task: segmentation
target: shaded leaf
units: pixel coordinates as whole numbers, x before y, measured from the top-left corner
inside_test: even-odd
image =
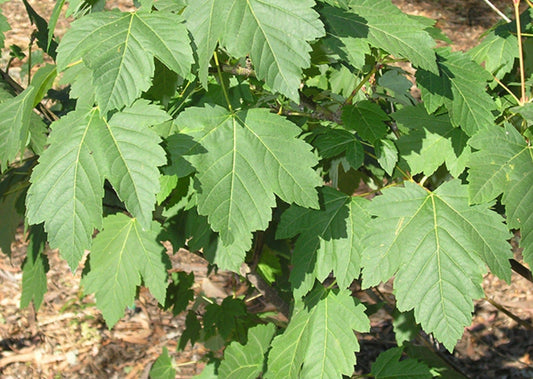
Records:
[[[29,237],[29,242],[27,248],[27,255],[22,268],[23,272],[22,277],[22,291],[20,301],[20,308],[24,308],[28,306],[32,300],[36,311],[39,310],[41,304],[47,291],[47,279],[46,274],[49,269],[48,259],[44,252],[46,241],[46,235],[42,225],[31,226]]]
[[[388,116],[381,108],[378,104],[368,100],[365,100],[353,105],[348,105],[343,108],[342,117],[345,127],[357,131],[358,135],[365,140],[372,143],[385,137],[389,128],[384,122],[390,120]]]
[[[493,127],[474,136],[469,142],[473,148],[479,150],[472,154],[469,164],[470,168],[468,178],[469,184],[468,188],[470,200],[475,203],[490,201],[503,192],[502,202],[506,207],[507,223],[510,228],[521,230],[521,238],[520,245],[524,248],[523,255],[526,262],[533,268],[533,214],[531,206],[533,202],[533,148],[516,130],[512,125],[506,124],[504,128]]]
[[[391,348],[381,353],[371,367],[371,374],[377,379],[385,379],[402,378],[406,377],[407,372],[409,378],[433,378],[429,368],[427,365],[414,359],[400,360],[403,350],[402,348],[395,347],[397,348]]]
[[[321,210],[315,210],[293,205],[283,214],[276,233],[276,238],[281,239],[299,236],[294,248],[292,259],[293,268],[290,277],[295,297],[300,297],[306,294],[313,286],[315,279],[323,281],[333,270],[340,288],[346,288],[359,276],[360,268],[360,255],[363,247],[360,243],[360,237],[364,234],[366,224],[370,218],[365,210],[368,200],[361,198],[353,198],[335,190],[329,187],[322,187],[319,191],[321,198]]]

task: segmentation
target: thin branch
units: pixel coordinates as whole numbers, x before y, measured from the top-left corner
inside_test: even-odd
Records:
[[[527,280],[533,283],[533,276],[531,271],[520,263],[514,259],[510,259],[511,266],[512,270]]]
[[[487,297],[484,299],[500,311],[512,319],[525,328],[529,330],[533,330],[533,325],[523,320],[508,310],[498,303],[491,299]]]
[[[289,306],[280,296],[277,291],[270,286],[257,272],[253,271],[249,265],[245,263],[243,263],[240,268],[240,274],[248,280],[264,297],[267,301],[272,303],[288,320],[290,315],[290,310]]]
[[[488,0],[484,0],[485,3],[494,11],[503,19],[508,23],[512,22],[510,21],[512,20],[508,17],[495,6],[492,2]]]

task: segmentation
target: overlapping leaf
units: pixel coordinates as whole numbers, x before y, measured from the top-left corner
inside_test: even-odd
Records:
[[[282,216],[276,235],[278,239],[299,236],[294,249],[292,258],[293,268],[290,279],[296,297],[304,295],[313,287],[315,278],[322,282],[333,270],[340,288],[346,288],[359,276],[360,268],[360,256],[362,248],[360,240],[365,231],[366,223],[370,220],[370,216],[365,211],[368,201],[362,198],[353,198],[328,187],[322,187],[320,191],[321,197],[321,210],[315,210],[292,205]]]
[[[157,239],[160,228],[156,222],[152,222],[150,230],[142,230],[138,221],[120,213],[108,217],[104,220],[103,231],[98,234],[94,241],[90,256],[90,270],[82,280],[87,292],[95,292],[97,306],[101,310],[107,325],[111,327],[123,316],[125,307],[133,304],[137,288],[141,283],[141,279],[150,290],[153,295],[161,304],[165,303],[167,280],[167,268],[170,264],[168,257]]]
[[[379,107],[379,105],[371,101],[365,100],[356,104],[343,107],[342,118],[344,124],[347,128],[355,130],[361,137],[371,143],[373,143],[383,138],[387,134],[388,126],[384,123],[390,119],[385,112]]]
[[[14,160],[19,152],[24,148],[28,138],[34,98],[35,98],[35,88],[32,86],[27,86],[29,87],[17,96],[6,100],[0,103],[0,112],[2,116],[0,120],[0,169],[4,170],[10,162]]]
[[[353,63],[357,64],[361,62],[360,54],[352,50],[359,45],[353,38],[362,39],[370,45],[384,50],[399,57],[407,58],[416,66],[435,73],[438,72],[435,55],[433,49],[435,42],[425,30],[426,26],[404,14],[388,0],[353,0],[349,2],[350,10],[342,10],[325,7],[321,12],[326,20],[326,24],[330,26],[327,31],[334,36],[340,37],[340,42],[346,46],[342,49],[358,57]]]
[[[198,0],[190,3],[185,10],[183,15],[186,20],[187,26],[193,38],[195,45],[198,58],[199,72],[199,78],[203,86],[207,89],[207,80],[209,64],[215,48],[224,31],[225,23],[220,21],[226,19],[230,4],[229,0]]]
[[[285,201],[307,207],[318,207],[318,198],[315,187],[320,185],[320,179],[312,168],[317,162],[308,145],[297,137],[300,132],[299,128],[282,117],[275,115],[264,109],[254,109],[233,114],[218,106],[207,106],[203,108],[190,108],[181,114],[176,121],[182,133],[192,136],[198,144],[189,150],[185,158],[195,167],[201,188],[198,198],[198,209],[200,214],[208,216],[210,225],[214,231],[219,232],[225,247],[237,244],[250,246],[252,231],[265,229],[271,218],[271,208],[275,206],[275,194]]]
[[[397,347],[398,348],[391,348],[381,353],[378,357],[376,361],[372,364],[371,373],[376,379],[389,379],[401,377],[405,377],[407,373],[409,378],[418,378],[422,379],[427,378],[434,378],[428,366],[424,363],[420,362],[415,359],[410,359],[400,360],[402,355],[402,349]]]
[[[302,74],[302,69],[310,65],[310,42],[323,36],[325,32],[322,24],[313,8],[316,3],[312,0],[272,0],[268,1],[260,0],[222,0],[228,10],[222,42],[227,49],[229,53],[237,57],[243,57],[249,54],[259,79],[264,79],[267,85],[273,90],[285,95],[295,102],[299,103],[298,91]]]
[[[170,69],[182,76],[187,76],[193,61],[189,38],[181,16],[168,12],[154,12],[122,13],[115,10],[86,16],[73,23],[71,28],[65,35],[58,50],[57,62],[59,71],[64,70],[68,65],[81,59],[85,65],[91,69],[96,90],[96,99],[101,108],[103,114],[110,110],[132,104],[141,93],[149,88],[154,70],[154,56]]]
[[[354,352],[359,350],[359,344],[353,331],[366,332],[370,329],[369,321],[364,312],[364,306],[353,299],[349,290],[342,290],[337,294],[330,292],[324,296],[322,288],[312,293],[312,297],[316,298],[313,306],[308,307],[300,302],[295,310],[288,326],[284,333],[273,340],[272,347],[268,359],[268,370],[264,378],[312,378],[341,377],[341,375],[352,375],[356,360]]]
[[[147,127],[149,123],[168,119],[169,115],[144,101],[138,101],[133,106],[115,114],[109,122],[103,120],[96,109],[89,110],[85,109],[76,110],[54,123],[49,140],[50,146],[40,158],[31,178],[32,183],[27,198],[27,216],[30,224],[37,224],[44,221],[50,244],[54,248],[59,248],[72,270],[75,270],[85,249],[89,249],[94,228],[101,228],[102,212],[103,180],[108,179],[133,215],[138,218],[142,227],[149,227],[155,202],[155,195],[159,190],[159,171],[157,167],[165,163],[165,153],[159,145],[160,140],[156,133]]]
[[[0,11],[0,48],[4,48],[5,36],[4,32],[11,30],[11,28],[8,22],[6,17],[3,14],[1,10]]]
[[[72,270],[76,269],[85,249],[89,249],[93,230],[101,227],[103,187],[103,174],[94,152],[98,150],[100,144],[99,131],[106,127],[97,110],[78,110],[68,114],[52,125],[52,131],[48,141],[50,146],[41,156],[31,176],[31,184],[26,201],[28,222],[35,225],[45,221],[45,229],[48,234],[48,240],[52,248],[58,248]]]
[[[489,209],[491,204],[469,206],[466,186],[461,185],[459,180],[453,180],[440,186],[435,192],[429,192],[416,184],[407,181],[404,188],[391,188],[383,191],[383,195],[374,199],[368,208],[369,212],[377,216],[369,225],[363,253],[363,286],[368,287],[389,279],[396,274],[395,289],[399,311],[414,309],[416,319],[426,332],[431,332],[451,351],[465,326],[471,324],[472,300],[483,296],[481,284],[486,262],[494,273],[505,279],[510,280],[510,265],[508,259],[512,257],[507,240],[509,236],[500,216]]]
[[[422,99],[428,112],[432,113],[443,104],[448,110],[453,124],[462,128],[467,135],[471,136],[480,130],[488,128],[495,121],[492,113],[496,108],[495,103],[485,91],[487,81],[492,79],[491,75],[478,64],[472,61],[466,54],[459,52],[452,52],[447,48],[439,48],[437,52],[439,71],[438,75],[425,70],[418,70],[416,74],[417,81],[421,91]]]
[[[400,137],[396,142],[402,158],[408,163],[412,175],[423,173],[428,176],[434,173],[441,164],[445,163],[451,174],[456,177],[462,173],[469,158],[471,150],[466,144],[468,137],[461,129],[453,127],[447,114],[437,115],[429,115],[422,104],[412,107],[406,107],[390,115],[399,123],[409,129],[409,133]]]
[[[265,359],[265,355],[269,348],[273,336],[275,332],[275,325],[271,323],[266,325],[258,325],[248,330],[248,343],[244,346],[235,341],[230,344],[224,351],[224,359],[221,363],[218,370],[219,376],[224,378],[247,379],[256,379],[262,373]]]
[[[36,310],[40,308],[45,294],[47,290],[47,279],[46,274],[49,269],[48,259],[44,252],[46,241],[46,235],[41,224],[31,227],[27,249],[27,256],[23,264],[22,287],[22,292],[20,300],[20,308],[26,308],[32,300]]]
[[[533,268],[533,149],[511,124],[503,128],[493,127],[474,136],[469,142],[472,147],[479,150],[472,154],[469,164],[470,168],[468,179],[470,183],[468,188],[471,201],[475,203],[490,201],[503,192],[502,203],[506,206],[507,223],[510,228],[516,228],[521,230],[521,245],[524,249],[523,254],[526,262]]]

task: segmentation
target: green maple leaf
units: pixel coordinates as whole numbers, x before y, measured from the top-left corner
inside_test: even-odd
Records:
[[[438,108],[443,105],[448,109],[452,123],[456,126],[460,126],[469,137],[478,131],[487,128],[494,123],[494,117],[492,111],[496,110],[495,103],[485,90],[488,80],[492,79],[491,75],[478,64],[472,61],[469,56],[461,52],[451,52],[449,48],[438,48],[437,52],[439,75],[422,69],[416,72],[417,83],[420,88],[423,102],[428,112],[432,113]]]
[[[516,26],[514,23],[501,25],[490,31],[488,33],[480,44],[468,51],[473,60],[480,64],[484,63],[485,69],[493,74],[499,79],[501,79],[512,70],[515,61],[518,57],[518,52],[517,37],[512,33],[516,33]]]
[[[504,128],[493,127],[472,137],[469,143],[473,148],[479,150],[472,154],[469,164],[469,184],[468,188],[471,201],[475,203],[490,201],[503,192],[502,202],[506,207],[507,223],[510,228],[521,229],[521,238],[520,245],[524,248],[523,255],[526,262],[533,268],[533,213],[531,207],[533,200],[533,148],[516,130],[512,125],[506,124]]]
[[[362,248],[360,238],[364,233],[366,223],[371,219],[365,210],[368,201],[362,198],[351,197],[328,187],[322,187],[319,191],[321,195],[321,210],[315,210],[293,205],[283,214],[276,233],[276,238],[281,239],[299,236],[294,248],[292,259],[293,267],[290,278],[295,297],[305,295],[313,286],[315,278],[322,282],[333,270],[340,288],[346,288],[359,276],[360,268],[360,256]]]
[[[5,32],[6,32],[12,29],[11,28],[8,22],[6,17],[3,14],[1,9],[0,12],[0,48],[4,48],[5,36]]]
[[[341,129],[325,128],[318,128],[312,132],[316,135],[313,139],[312,143],[318,150],[321,157],[327,159],[339,156],[343,154],[350,165],[353,169],[357,169],[364,163],[364,150],[360,141],[353,132]]]
[[[164,121],[169,117],[166,113],[149,104],[144,100],[139,100],[131,107],[114,114],[109,123],[102,119],[96,109],[80,109],[70,113],[52,125],[52,132],[49,138],[50,147],[42,154],[30,180],[32,184],[29,190],[27,200],[27,215],[29,224],[38,224],[44,221],[51,248],[59,248],[62,255],[67,261],[72,270],[76,269],[85,249],[90,249],[92,233],[101,227],[102,217],[103,179],[108,179],[133,215],[138,218],[142,227],[149,227],[152,217],[156,195],[159,191],[159,171],[157,167],[162,165],[166,162],[164,150],[159,146],[160,140],[156,133],[148,127],[150,122]]]
[[[152,222],[151,228],[143,231],[138,221],[120,213],[105,218],[102,232],[97,235],[94,241],[90,255],[90,271],[81,279],[87,293],[95,293],[97,306],[101,310],[107,325],[111,328],[123,315],[125,307],[131,305],[134,301],[137,288],[141,283],[141,279],[161,305],[165,303],[167,283],[167,269],[170,265],[169,259],[157,238],[160,228],[159,224]]]
[[[366,332],[370,329],[369,321],[364,312],[364,305],[356,303],[349,290],[342,290],[337,294],[331,291],[325,295],[323,288],[311,293],[309,297],[313,306],[299,302],[284,333],[273,340],[272,347],[268,357],[268,370],[264,378],[324,378],[341,377],[341,375],[352,375],[356,359],[354,352],[359,350],[359,344],[353,331]]]
[[[190,3],[185,10],[183,14],[188,29],[192,35],[198,57],[199,73],[199,78],[204,88],[207,88],[207,81],[209,64],[216,46],[224,31],[225,23],[220,20],[226,20],[229,3],[227,0],[198,0]]]
[[[0,103],[0,112],[2,116],[0,120],[0,163],[3,169],[7,168],[8,164],[15,159],[17,155],[24,148],[28,138],[33,106],[35,95],[35,88],[30,85],[21,93],[15,97],[5,100]]]
[[[471,323],[472,299],[483,296],[481,284],[486,262],[495,274],[509,281],[511,272],[508,259],[512,257],[507,240],[509,236],[501,217],[489,209],[492,204],[469,206],[466,186],[461,185],[459,180],[453,180],[440,186],[435,192],[430,192],[413,182],[405,182],[405,188],[390,188],[383,191],[383,196],[376,197],[367,209],[371,214],[378,216],[367,225],[369,231],[363,242],[365,249],[363,253],[363,286],[368,287],[386,281],[396,274],[395,285],[398,310],[407,311],[414,308],[415,318],[426,332],[432,332],[450,351],[461,336],[465,327]]]
[[[348,105],[343,108],[342,117],[344,124],[347,128],[355,130],[362,138],[371,143],[373,143],[384,138],[388,130],[388,126],[384,122],[390,120],[388,116],[381,108],[378,104],[368,100],[365,100],[353,105]]]
[[[391,348],[381,353],[373,364],[372,363],[371,374],[377,379],[389,379],[406,377],[407,372],[409,378],[434,378],[428,366],[424,363],[420,362],[415,359],[410,359],[400,360],[403,350],[402,348],[397,347],[395,348]]]
[[[248,332],[247,344],[243,345],[234,340],[224,351],[224,359],[221,363],[218,370],[219,376],[225,378],[246,379],[256,379],[262,373],[264,364],[265,355],[268,350],[276,329],[274,324],[259,325],[249,329]]]
[[[311,47],[309,43],[323,36],[325,32],[318,14],[313,9],[315,2],[311,0],[246,0],[223,0],[222,2],[228,10],[226,14],[224,34],[221,39],[230,54],[239,57],[250,56],[258,78],[263,79],[272,90],[279,92],[297,103],[301,102],[298,94],[303,68],[310,66],[310,55]]]
[[[310,151],[311,147],[297,137],[300,132],[298,127],[284,118],[271,113],[266,109],[255,109],[233,113],[217,106],[207,106],[203,108],[190,108],[180,114],[176,121],[182,133],[192,136],[197,143],[185,153],[185,157],[197,171],[196,175],[201,187],[198,197],[198,212],[202,215],[207,215],[212,229],[219,233],[225,247],[234,247],[231,254],[244,254],[243,249],[237,246],[251,246],[252,231],[266,229],[271,218],[271,208],[275,206],[275,194],[288,203],[294,203],[307,207],[318,207],[318,198],[315,187],[321,184],[320,178],[312,168],[318,163],[315,157]]]
[[[422,103],[413,107],[406,107],[390,115],[400,124],[408,128],[408,134],[401,136],[396,142],[402,158],[408,163],[412,175],[423,173],[427,176],[432,175],[444,162],[452,175],[456,177],[462,173],[470,156],[471,149],[466,144],[468,137],[461,129],[453,127],[447,114],[438,115],[428,114]]]
[[[341,36],[347,37],[347,47],[350,48],[350,39],[356,37],[364,40],[372,46],[383,49],[396,56],[409,59],[416,66],[437,73],[435,54],[433,50],[435,42],[426,31],[426,26],[403,13],[389,0],[351,0],[349,3],[350,11],[329,10],[336,18],[328,17],[326,12],[326,20],[337,26],[337,31],[340,27],[339,23],[344,23]],[[352,14],[359,16],[355,18]]]
[[[176,371],[173,365],[172,358],[169,356],[167,347],[165,346],[162,353],[153,364],[149,374],[150,378],[157,379],[174,379],[176,376]]]
[[[58,248],[72,270],[76,269],[85,249],[90,249],[91,238],[95,228],[101,228],[103,187],[103,177],[94,153],[99,145],[98,130],[106,126],[96,110],[75,110],[52,124],[52,131],[48,140],[50,147],[39,157],[39,163],[34,169],[30,180],[31,184],[26,200],[28,224],[39,224],[45,221],[45,228],[51,248]]]
[[[160,12],[151,13],[143,12],[126,13],[115,11],[110,11],[86,16],[74,22],[63,38],[58,49],[57,63],[59,71],[63,71],[69,65],[81,60],[92,72],[96,99],[104,115],[110,110],[132,104],[135,99],[139,97],[142,91],[146,91],[150,86],[155,67],[154,56],[170,69],[184,77],[188,75],[193,61],[189,38],[182,17],[174,13]]]
[[[38,310],[44,298],[47,288],[47,279],[46,274],[49,269],[48,259],[44,252],[46,241],[46,235],[41,224],[37,226],[32,226],[30,230],[28,247],[27,248],[27,256],[23,264],[22,291],[20,302],[20,308],[26,308],[32,300],[36,310]]]

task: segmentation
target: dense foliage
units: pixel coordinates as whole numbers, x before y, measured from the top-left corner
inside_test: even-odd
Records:
[[[23,0],[35,28],[29,54],[43,50],[47,63],[34,71],[20,46],[10,46],[11,56],[0,82],[0,248],[8,254],[18,225],[24,219],[29,245],[23,269],[22,308],[32,302],[38,309],[46,291],[47,259],[45,245],[58,250],[74,272],[83,263],[83,291],[94,294],[108,327],[112,327],[134,301],[140,285],[146,286],[164,308],[187,313],[187,328],[178,346],[205,340],[214,350],[203,377],[244,378],[310,378],[352,376],[359,346],[356,332],[369,332],[371,308],[352,295],[354,283],[368,289],[394,278],[397,347],[384,352],[372,367],[371,377],[391,377],[407,371],[414,377],[439,376],[439,369],[409,344],[420,328],[451,351],[472,318],[473,300],[483,298],[482,277],[488,270],[510,282],[512,254],[508,240],[517,233],[526,264],[533,266],[533,109],[530,102],[533,66],[531,58],[533,24],[529,8],[517,21],[495,25],[473,51],[459,52],[443,46],[450,42],[429,19],[405,15],[388,0],[140,0],[132,12],[104,9],[105,0],[58,1],[50,21],[45,21]],[[234,272],[251,285],[247,294],[209,302],[191,290],[194,275],[169,271],[171,260],[160,242],[170,240],[176,253],[182,246],[204,257],[211,267]],[[250,314],[243,297],[259,293],[280,312]],[[154,377],[174,377],[172,362],[166,349],[151,370]],[[11,79],[8,67],[20,59],[28,66],[25,89]],[[61,40],[53,35],[63,7],[75,20]],[[4,33],[11,26],[0,13],[0,28]],[[415,81],[419,96],[411,89]]]

